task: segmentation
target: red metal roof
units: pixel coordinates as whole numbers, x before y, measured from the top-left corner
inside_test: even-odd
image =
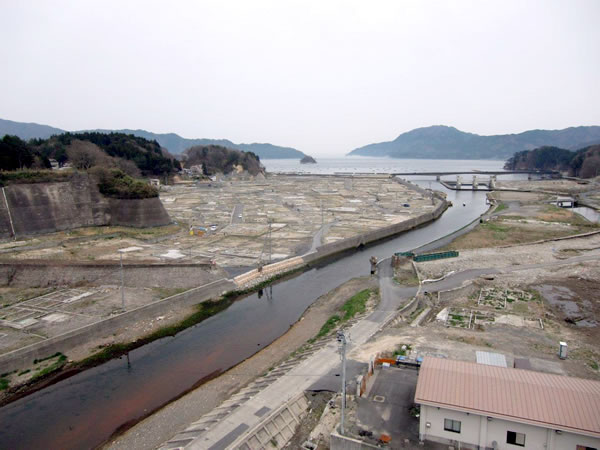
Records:
[[[431,357],[425,357],[421,366],[415,396],[416,403],[452,409],[555,429],[600,437],[600,382],[596,381],[519,369],[506,368]]]

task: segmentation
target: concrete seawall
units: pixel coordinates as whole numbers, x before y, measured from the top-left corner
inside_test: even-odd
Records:
[[[409,230],[436,219],[448,208],[449,204],[446,200],[439,199],[436,207],[430,212],[402,222],[338,241],[321,246],[315,251],[307,254],[302,257],[305,263],[310,263],[320,259],[328,257],[338,253],[389,237]]]
[[[0,355],[0,373],[23,369],[30,366],[36,358],[44,358],[57,352],[67,352],[72,348],[95,339],[111,336],[116,330],[129,325],[138,320],[163,314],[176,306],[181,306],[198,304],[208,300],[218,298],[225,292],[235,289],[235,285],[231,280],[221,279],[187,291],[143,306],[127,312],[102,320],[28,346]]]
[[[35,287],[62,286],[83,283],[95,285],[121,285],[119,261],[72,261],[24,260],[9,259],[0,262],[0,286],[21,287]],[[148,262],[124,262],[124,285],[130,287],[156,287],[189,288],[206,284],[225,277],[226,273],[221,269],[214,267],[209,264],[173,263],[169,264]]]
[[[90,226],[117,225],[140,227],[158,226],[170,224],[170,219],[159,198],[137,199],[112,199],[104,197],[99,191],[95,182],[86,174],[75,173],[69,181],[31,184],[15,184],[1,188],[0,199],[0,238],[6,238],[58,231]]]

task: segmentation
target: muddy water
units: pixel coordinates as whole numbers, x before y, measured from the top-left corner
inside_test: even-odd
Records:
[[[441,237],[470,223],[487,209],[484,192],[459,192],[447,191],[449,199],[456,205],[435,222],[360,251],[352,251],[332,262],[311,269],[294,278],[274,285],[272,299],[251,295],[232,304],[228,309],[173,337],[162,339],[133,351],[126,357],[112,361],[69,378],[0,409],[0,448],[59,448],[63,449],[95,447],[110,437],[119,427],[137,420],[196,385],[200,380],[225,370],[250,356],[283,334],[317,298],[349,279],[369,273],[369,256],[386,257],[397,251],[409,250]],[[445,190],[436,183],[427,182],[435,189]]]

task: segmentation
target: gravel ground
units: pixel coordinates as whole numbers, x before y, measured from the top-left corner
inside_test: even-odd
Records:
[[[346,300],[356,293],[366,288],[378,286],[376,279],[363,277],[349,281],[319,299],[308,309],[300,320],[285,334],[264,349],[219,377],[203,385],[165,407],[106,444],[103,448],[116,449],[141,449],[156,448],[189,424],[208,412],[221,403],[242,387],[284,359],[308,340],[316,335],[323,324]]]
[[[524,244],[508,247],[482,248],[478,249],[461,250],[459,257],[442,260],[418,263],[419,272],[427,279],[436,279],[452,271],[458,272],[469,269],[492,267],[499,269],[521,265],[555,262],[567,257],[586,253],[586,252],[600,249],[600,233],[591,236],[532,244]]]

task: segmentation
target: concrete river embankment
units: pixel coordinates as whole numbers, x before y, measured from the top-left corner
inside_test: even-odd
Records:
[[[272,296],[259,298],[257,294],[247,296],[231,305],[228,309],[173,337],[159,340],[133,351],[126,357],[109,362],[74,376],[19,400],[0,409],[0,448],[87,448],[99,445],[120,427],[135,421],[190,389],[201,380],[220,373],[247,358],[283,334],[316,299],[349,279],[369,273],[369,256],[386,257],[397,251],[409,250],[441,237],[471,222],[486,210],[484,192],[448,192],[448,199],[457,205],[447,211],[437,221],[360,250],[343,253],[327,263],[320,261],[297,277],[275,284],[272,289]]]

